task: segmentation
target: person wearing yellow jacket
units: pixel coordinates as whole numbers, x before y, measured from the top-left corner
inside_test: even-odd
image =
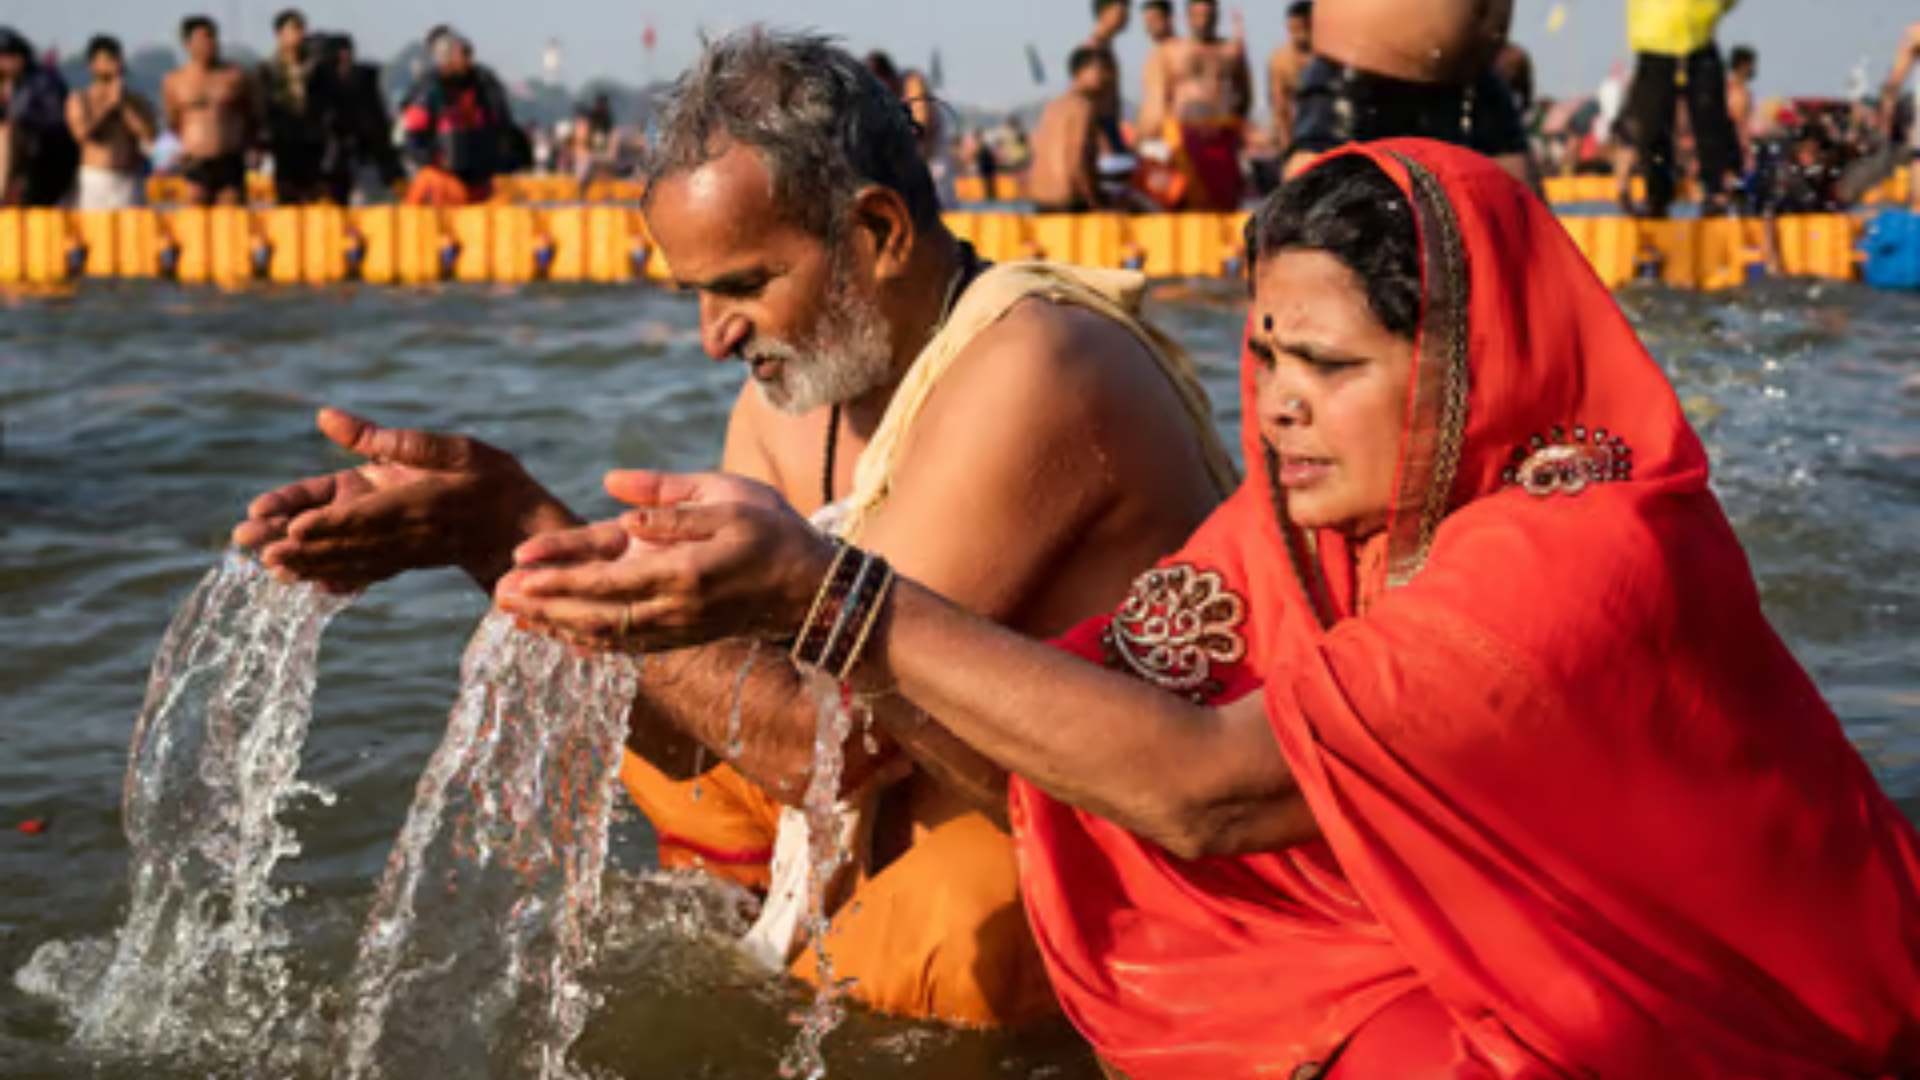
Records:
[[[1637,59],[1626,113],[1639,166],[1646,183],[1645,216],[1664,217],[1674,199],[1676,184],[1674,129],[1679,99],[1684,95],[1696,144],[1697,165],[1704,206],[1711,212],[1725,209],[1727,181],[1741,172],[1737,139],[1727,107],[1725,69],[1715,38],[1717,25],[1738,0],[1627,0],[1628,41]]]

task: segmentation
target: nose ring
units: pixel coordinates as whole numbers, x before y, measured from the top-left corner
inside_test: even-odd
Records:
[[[1294,397],[1286,400],[1283,405],[1283,410],[1288,413],[1293,414],[1299,413],[1304,407],[1304,402],[1302,398]]]

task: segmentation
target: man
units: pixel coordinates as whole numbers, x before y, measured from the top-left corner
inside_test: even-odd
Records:
[[[263,125],[261,103],[256,89],[244,70],[221,57],[218,27],[209,17],[197,15],[182,20],[181,36],[189,57],[187,64],[167,75],[162,84],[162,105],[166,126],[180,141],[180,172],[187,184],[187,201],[198,206],[245,204],[249,153],[259,140]]]
[[[354,38],[344,34],[331,35],[325,51],[325,60],[333,69],[341,90],[335,135],[337,143],[327,181],[330,199],[339,206],[391,201],[395,189],[404,176],[392,138],[393,126],[378,66],[357,62]]]
[[[476,63],[472,44],[447,28],[437,28],[429,39],[435,70],[413,93],[401,114],[406,150],[417,169],[406,200],[413,205],[462,206],[491,199],[495,177],[511,173],[523,163],[515,150],[520,138],[505,89],[490,69]]]
[[[974,609],[1036,637],[1055,634],[1123,596],[1132,577],[1181,541],[1225,494],[1233,472],[1178,349],[1136,320],[1138,275],[1019,264],[986,269],[942,224],[931,179],[899,101],[851,55],[819,38],[749,29],[714,40],[670,94],[651,145],[646,215],[653,238],[684,290],[698,294],[703,345],[713,358],[741,361],[748,373],[726,434],[722,468],[772,484],[804,511],[844,516],[837,529]],[[1010,1023],[1052,1014],[1054,1004],[1023,919],[1010,843],[1001,826],[969,808],[991,778],[914,772],[895,748],[853,737],[843,784],[855,855],[827,936],[836,978],[853,980],[853,996],[882,1011],[975,1024]],[[751,953],[804,978],[817,977],[797,913],[809,826],[794,812],[809,787],[818,710],[792,664],[731,644],[652,659],[632,715],[627,786],[655,825],[664,865],[699,865],[770,892],[749,942]],[[257,499],[234,538],[280,572],[357,588],[414,567],[458,565],[490,592],[524,539],[566,529],[578,520],[502,452],[467,439],[382,429],[330,412],[321,421],[330,438],[376,461]]]
[[[1757,74],[1757,52],[1751,46],[1741,45],[1731,50],[1726,95],[1729,117],[1737,140],[1739,164],[1735,171],[1742,174],[1754,163],[1751,141],[1752,137],[1754,103],[1753,87]]]
[[[1165,44],[1177,37],[1177,30],[1174,24],[1171,0],[1148,0],[1141,7],[1143,29],[1149,41],[1150,50]]]
[[[81,150],[77,205],[80,210],[116,210],[144,205],[146,150],[156,138],[157,124],[151,103],[126,85],[124,59],[120,41],[110,36],[95,36],[88,45],[87,56],[92,78],[90,87],[70,94],[66,107],[67,122]]]
[[[1916,57],[1920,55],[1920,22],[1909,26],[1902,35],[1891,70],[1880,95],[1880,126],[1889,143],[1897,137],[1902,102],[1906,95],[1905,87]],[[1920,210],[1920,113],[1916,113],[1907,128],[1908,154],[1913,163],[1909,168],[1909,188],[1911,203],[1916,210]]]
[[[66,122],[67,86],[55,69],[35,58],[32,44],[11,29],[0,27],[0,207],[52,208],[67,205],[73,189],[79,157],[78,148]]]
[[[1727,81],[1715,36],[1717,25],[1738,0],[1628,0],[1629,41],[1637,60],[1626,111],[1635,141],[1636,162],[1646,186],[1646,201],[1638,212],[1647,217],[1664,218],[1674,200],[1677,182],[1674,135],[1677,111],[1683,95],[1694,137],[1704,213],[1723,213],[1728,209],[1727,182],[1736,172],[1735,139],[1728,114]]]
[[[1295,96],[1294,138],[1284,170],[1287,178],[1300,174],[1321,154],[1347,143],[1416,136],[1467,146],[1493,159],[1511,174],[1539,188],[1527,136],[1508,88],[1492,65],[1507,39],[1513,0],[1321,0],[1315,5],[1313,23],[1315,57],[1302,77]]]
[[[1284,156],[1293,139],[1294,101],[1299,83],[1313,57],[1312,24],[1313,0],[1298,0],[1287,9],[1287,43],[1275,49],[1269,60],[1269,94],[1271,107],[1275,149]]]
[[[1094,27],[1084,47],[1107,52],[1114,67],[1115,79],[1099,101],[1098,122],[1102,141],[1101,152],[1111,155],[1129,153],[1129,142],[1122,129],[1122,106],[1119,88],[1117,52],[1114,44],[1130,23],[1130,0],[1093,0]]]
[[[1221,37],[1218,32],[1218,0],[1188,0],[1189,38],[1172,41],[1154,53],[1155,62],[1150,65],[1141,112],[1142,133],[1157,133],[1169,122],[1234,118],[1244,121],[1252,106],[1251,79],[1242,42]]]
[[[324,64],[308,39],[306,17],[295,8],[281,11],[274,19],[277,48],[275,55],[261,64],[257,75],[265,105],[267,147],[272,158],[276,203],[285,206],[309,205],[326,199],[330,196],[329,173],[335,170],[329,156],[338,119],[340,87],[336,69]]]
[[[1102,208],[1106,203],[1098,167],[1100,148],[1099,109],[1116,80],[1110,52],[1085,46],[1076,49],[1069,58],[1071,84],[1067,92],[1045,107],[1033,137],[1034,159],[1028,178],[1028,193],[1040,213],[1083,213]]]
[[[1246,140],[1245,124],[1254,98],[1244,39],[1219,36],[1217,0],[1189,0],[1187,7],[1190,36],[1158,47],[1150,58],[1140,115],[1143,156],[1150,160],[1146,185],[1153,197],[1165,208],[1224,211],[1239,207],[1245,186],[1240,157]]]

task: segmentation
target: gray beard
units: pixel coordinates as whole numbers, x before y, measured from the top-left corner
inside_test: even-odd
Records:
[[[795,344],[774,340],[756,341],[744,351],[748,360],[763,358],[779,360],[781,373],[776,381],[755,380],[755,387],[764,402],[787,415],[805,415],[825,407],[853,403],[886,387],[895,376],[890,327],[876,306],[862,302],[845,289],[836,286],[830,306],[807,341]]]

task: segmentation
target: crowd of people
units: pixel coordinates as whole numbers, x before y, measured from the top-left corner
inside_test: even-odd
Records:
[[[1502,41],[1481,0],[1319,0],[1297,94],[1293,145],[1313,146],[1315,95],[1330,97],[1337,147],[1295,154],[1248,224],[1239,473],[1187,351],[1145,313],[1141,274],[1040,262],[989,265],[948,229],[912,83],[819,37],[750,27],[712,40],[667,95],[647,152],[643,213],[678,286],[697,295],[704,351],[745,371],[714,474],[608,473],[607,490],[631,511],[590,524],[498,446],[322,411],[321,432],[365,463],[261,495],[233,535],[277,574],[359,591],[418,568],[457,567],[523,627],[591,652],[651,654],[630,713],[624,786],[654,826],[661,864],[726,877],[763,898],[743,955],[816,984],[820,949],[854,999],[886,1013],[972,1025],[1024,1024],[1065,1011],[1114,1077],[1367,1080],[1568,1076],[1866,1080],[1912,1075],[1920,1050],[1920,835],[1878,784],[1815,686],[1766,621],[1748,564],[1710,485],[1707,456],[1664,374],[1512,156],[1511,131],[1478,123]],[[1228,45],[1203,35],[1167,70],[1169,125],[1205,123],[1214,92],[1242,85]],[[1076,63],[1075,104],[1044,124],[1088,142],[1115,138],[1112,55],[1091,44]],[[851,709],[832,814],[813,795],[822,709]],[[806,919],[810,851],[847,855],[824,883],[825,930]],[[1060,199],[1100,200],[1084,175]]]
[[[1137,11],[1151,46],[1137,80],[1124,77],[1114,45],[1133,26],[1133,0],[1093,0],[1090,35],[1067,56],[1068,87],[1044,109],[1030,139],[1013,118],[993,129],[958,130],[924,72],[898,69],[885,53],[869,53],[865,64],[911,111],[945,208],[958,205],[958,177],[976,176],[991,199],[999,176],[1021,176],[1025,197],[1039,212],[1232,210],[1264,194],[1314,156],[1348,142],[1408,133],[1467,141],[1531,184],[1543,176],[1604,172],[1618,178],[1621,207],[1637,216],[1666,216],[1683,177],[1696,183],[1705,212],[1788,213],[1844,209],[1863,185],[1844,179],[1855,163],[1881,161],[1914,130],[1902,88],[1915,46],[1904,37],[1889,82],[1876,101],[1862,81],[1848,101],[1760,104],[1753,91],[1759,57],[1743,45],[1724,62],[1715,34],[1733,0],[1632,0],[1627,9],[1633,72],[1617,66],[1594,96],[1564,102],[1536,95],[1533,58],[1508,37],[1511,4],[1487,2],[1473,27],[1424,37],[1433,47],[1423,55],[1397,54],[1352,31],[1351,0],[1317,17],[1313,0],[1298,0],[1284,9],[1286,39],[1265,61],[1266,120],[1255,122],[1259,94],[1242,19],[1223,32],[1218,0],[1146,0]],[[604,95],[555,126],[516,124],[511,98],[465,37],[442,25],[425,36],[429,65],[400,101],[396,125],[376,66],[358,62],[351,36],[311,31],[296,9],[276,16],[273,54],[251,71],[225,60],[214,20],[196,15],[180,24],[187,60],[165,80],[157,106],[127,85],[121,43],[103,35],[87,45],[90,85],[71,90],[19,35],[0,28],[0,204],[104,209],[137,204],[153,170],[182,175],[193,203],[237,202],[252,167],[270,169],[278,203],[383,201],[395,195],[438,206],[487,200],[498,177],[524,171],[575,175],[582,183],[632,173],[645,144],[637,129],[619,127]]]
[[[272,54],[251,69],[225,57],[218,24],[206,15],[189,16],[179,26],[185,61],[163,79],[156,103],[128,84],[124,48],[114,36],[96,36],[85,48],[90,83],[75,89],[15,31],[0,29],[0,205],[108,210],[142,205],[151,175],[178,175],[191,205],[244,204],[250,172],[268,171],[278,205],[355,204],[402,199],[427,206],[486,202],[498,177],[525,171],[571,170],[584,184],[631,170],[631,156],[604,96],[580,107],[574,119],[545,132],[516,124],[511,98],[497,74],[476,59],[473,43],[448,26],[436,26],[424,37],[428,66],[392,111],[378,66],[359,61],[350,35],[312,31],[303,12],[289,8],[275,16]]]

